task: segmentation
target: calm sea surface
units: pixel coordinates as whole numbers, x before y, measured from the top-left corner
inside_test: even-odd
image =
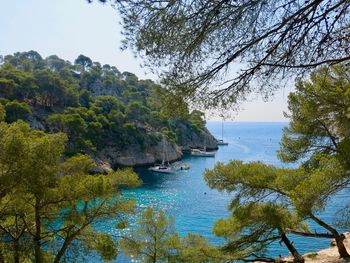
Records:
[[[212,225],[218,218],[228,216],[227,206],[231,199],[228,194],[209,189],[202,177],[205,169],[214,167],[216,162],[226,163],[235,158],[246,162],[258,160],[278,166],[286,166],[277,159],[276,154],[282,134],[282,129],[288,123],[260,123],[226,122],[224,126],[224,139],[229,142],[229,146],[220,146],[215,158],[209,158],[185,156],[183,162],[190,164],[191,168],[187,171],[178,171],[174,174],[160,174],[152,173],[144,169],[137,170],[144,183],[141,187],[126,192],[125,195],[129,197],[135,197],[140,211],[149,205],[157,208],[166,210],[168,214],[174,215],[176,219],[175,223],[177,231],[183,236],[190,232],[204,235],[213,243],[218,244],[222,241],[212,234]],[[330,240],[326,239],[314,239],[298,237],[292,237],[294,244],[301,253],[315,251],[329,246]],[[323,219],[331,223],[334,218],[334,214],[348,197],[348,192],[339,194],[329,202],[329,206],[322,215]],[[209,121],[206,126],[216,138],[221,138],[221,122]],[[269,256],[286,255],[288,251],[277,243],[270,248]],[[114,228],[115,222],[100,222],[97,227],[107,232],[113,232],[120,234]],[[121,255],[116,262],[132,262]],[[91,257],[89,262],[100,262],[97,258]],[[134,221],[129,227],[133,227]]]

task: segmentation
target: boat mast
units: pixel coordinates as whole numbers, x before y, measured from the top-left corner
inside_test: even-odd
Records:
[[[163,135],[162,137],[163,141],[162,139],[163,144],[162,142],[163,146],[163,152],[162,157],[163,155],[162,162],[162,166],[166,165],[165,164],[165,136]]]
[[[168,155],[166,148],[165,146],[164,148],[165,158],[165,162],[166,160],[168,167],[170,165]],[[167,140],[166,143],[168,144]]]
[[[222,119],[222,142],[223,140],[223,133],[224,125],[224,121]]]

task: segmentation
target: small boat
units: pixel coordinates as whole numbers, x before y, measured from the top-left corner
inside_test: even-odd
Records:
[[[230,144],[229,143],[224,141],[221,139],[219,141],[218,139],[217,145],[220,145],[218,146],[222,145],[221,146],[226,145]]]
[[[223,133],[224,129],[224,123],[222,120],[222,139],[218,140],[217,145],[220,146],[224,146],[230,144],[227,142],[225,142],[223,138],[224,138],[224,131]]]
[[[193,149],[191,150],[191,154],[192,156],[205,157],[215,157],[215,153],[217,152],[209,152],[198,149]]]
[[[163,153],[162,164],[153,166],[149,168],[149,170],[154,172],[161,173],[172,173],[174,172],[172,167],[170,166],[169,161],[167,163],[167,164],[165,163],[166,159],[168,159],[165,147],[165,141],[163,141]]]
[[[150,171],[161,173],[172,173],[174,172],[171,166],[166,165],[164,164],[160,164],[162,165],[157,165],[149,168]]]
[[[190,165],[188,164],[181,164],[180,166],[180,170],[189,170],[190,169]]]
[[[191,150],[191,154],[192,156],[205,157],[215,157],[216,152],[210,152],[206,151],[206,137],[204,137],[204,146],[203,150],[199,149],[193,149]]]

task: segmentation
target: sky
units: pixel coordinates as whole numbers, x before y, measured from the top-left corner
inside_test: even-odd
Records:
[[[86,0],[18,0],[12,1],[0,0],[0,55],[4,55],[31,50],[37,51],[44,57],[55,54],[64,59],[72,61],[79,55],[83,54],[100,63],[114,65],[122,72],[127,71],[134,73],[140,78],[148,78],[157,81],[156,77],[140,66],[142,62],[129,51],[120,51],[122,36],[118,13],[110,6],[96,3],[88,5]],[[283,111],[287,111],[287,97],[291,87],[279,91],[267,102],[253,97],[241,105],[241,110],[233,116],[235,121],[288,121],[283,116]],[[218,119],[212,116],[209,118]]]

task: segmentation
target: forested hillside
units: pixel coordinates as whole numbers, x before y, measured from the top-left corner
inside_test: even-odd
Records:
[[[216,148],[216,142],[206,129],[203,113],[195,110],[190,111],[188,106],[181,98],[174,96],[160,85],[150,80],[139,80],[136,75],[128,72],[121,73],[116,67],[93,62],[88,56],[80,55],[73,63],[64,60],[55,55],[43,59],[39,53],[33,51],[17,53],[3,57],[0,67],[0,102],[6,112],[6,121],[10,123],[21,119],[27,121],[34,128],[51,132],[62,131],[68,135],[66,154],[87,153],[93,156],[102,163],[108,163],[112,165],[130,165],[149,164],[161,160],[165,147],[169,159],[174,160],[182,156],[182,148],[201,147],[206,135],[209,148]]]

